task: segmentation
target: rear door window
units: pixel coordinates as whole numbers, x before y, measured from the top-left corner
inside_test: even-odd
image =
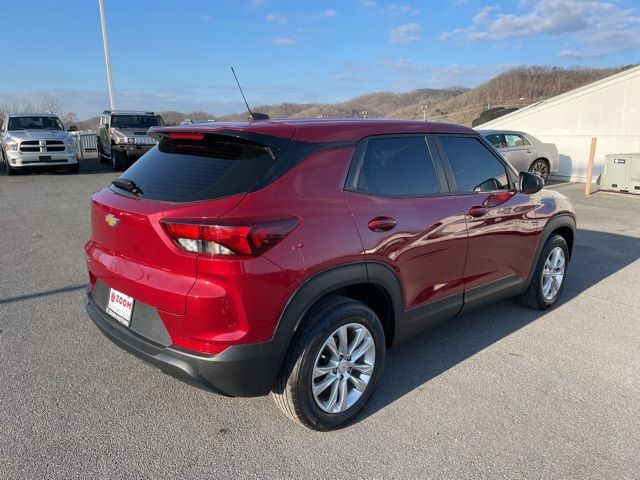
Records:
[[[144,155],[122,174],[121,178],[132,180],[142,192],[142,198],[174,202],[185,202],[215,199],[250,191],[262,178],[274,161],[269,150],[263,146],[244,142],[233,138],[223,139],[218,136],[197,141],[164,140]],[[118,191],[117,187],[110,187]]]
[[[505,146],[505,142],[504,137],[502,134],[491,134],[484,137],[496,148],[502,148]]]
[[[520,147],[530,145],[530,143],[527,139],[520,135],[516,134],[505,134],[506,147]]]
[[[365,151],[356,181],[356,190],[379,196],[420,196],[439,193],[438,177],[424,136],[400,136],[398,137],[381,137],[368,139]]]
[[[439,137],[442,146],[450,167],[458,192],[480,192],[506,189],[510,188],[508,175],[505,166],[479,139],[472,137],[444,136]]]

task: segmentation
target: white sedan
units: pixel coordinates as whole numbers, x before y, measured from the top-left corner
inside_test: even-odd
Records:
[[[559,168],[559,157],[557,147],[551,143],[544,143],[527,133],[519,131],[505,130],[477,130],[520,172],[527,171],[535,174],[541,177],[546,182],[548,176],[557,173]]]

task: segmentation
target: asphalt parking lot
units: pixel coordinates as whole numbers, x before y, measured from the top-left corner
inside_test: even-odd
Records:
[[[36,174],[8,177],[0,170],[0,478],[295,478],[639,478],[640,466],[640,198],[599,192],[585,199],[582,185],[560,184],[551,187],[571,197],[577,209],[579,229],[564,296],[557,308],[544,313],[522,309],[513,301],[504,301],[434,328],[402,348],[391,352],[377,392],[359,423],[338,432],[317,433],[301,428],[284,417],[270,398],[233,399],[216,396],[178,382],[117,348],[99,333],[85,313],[82,294],[87,279],[82,248],[89,235],[89,195],[106,185],[116,174],[93,160],[83,161],[80,175]]]

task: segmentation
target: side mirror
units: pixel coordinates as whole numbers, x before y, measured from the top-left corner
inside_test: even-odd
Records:
[[[544,182],[542,178],[537,175],[527,172],[521,172],[519,178],[519,184],[521,193],[533,194],[539,192],[544,186]]]
[[[67,130],[70,132],[74,132],[78,131],[78,130],[77,126],[73,125],[70,125],[72,126],[69,126]]]

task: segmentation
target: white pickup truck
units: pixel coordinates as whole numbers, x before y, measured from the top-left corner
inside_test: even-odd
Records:
[[[12,175],[30,169],[53,169],[65,168],[71,173],[78,173],[79,169],[77,142],[70,134],[56,115],[48,113],[12,113],[5,116],[0,133],[0,143],[2,159],[4,161],[7,174]],[[75,131],[76,127],[70,127],[69,131]]]

